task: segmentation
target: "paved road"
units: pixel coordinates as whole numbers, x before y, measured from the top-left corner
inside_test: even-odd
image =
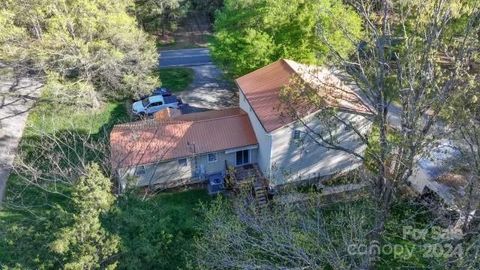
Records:
[[[22,78],[16,82],[12,78],[8,78],[3,75],[0,84],[0,206],[4,195],[7,181],[15,155],[18,144],[21,138],[29,111],[38,97],[41,85],[37,82],[29,78]]]
[[[208,48],[196,48],[192,49],[188,49],[170,50],[160,51],[160,56],[159,60],[161,68],[166,67],[190,66],[194,66],[207,65],[212,63],[212,62]]]

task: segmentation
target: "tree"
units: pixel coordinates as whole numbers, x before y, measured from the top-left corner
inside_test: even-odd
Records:
[[[51,87],[51,95],[69,98],[74,101],[87,99],[89,105],[97,106],[103,97],[123,97],[134,96],[150,90],[159,83],[151,71],[156,67],[158,56],[153,41],[137,27],[135,19],[126,13],[126,9],[132,3],[128,0],[116,1],[107,0],[39,1],[28,0],[20,2],[8,0],[0,3],[0,20],[5,21],[8,26],[3,26],[0,42],[1,62],[11,63],[18,67],[30,69],[46,75],[46,85]]]
[[[110,234],[102,228],[101,216],[110,210],[115,201],[111,191],[111,183],[109,179],[103,175],[98,165],[94,164],[89,166],[85,176],[81,177],[73,187],[72,200],[74,211],[71,215],[71,225],[60,230],[56,235],[56,239],[51,245],[51,249],[55,252],[60,255],[60,260],[64,265],[64,269],[80,269],[109,268],[115,267],[115,261],[112,256],[118,251],[120,241],[118,236]]]
[[[465,193],[463,200],[459,204],[459,210],[464,218],[461,227],[464,233],[469,234],[473,232],[480,233],[478,226],[480,219],[480,110],[479,105],[480,89],[478,68],[473,67],[470,73],[465,74],[465,83],[461,86],[462,94],[458,95],[447,109],[444,118],[448,121],[449,127],[455,134],[452,139],[456,139],[459,143],[458,148],[462,154],[462,160],[463,168],[466,172],[466,180]],[[474,59],[471,65],[475,66],[480,59]]]
[[[223,8],[217,13],[214,26],[215,32],[211,47],[213,57],[234,76],[239,76],[265,65],[282,58],[288,58],[305,63],[323,63],[327,58],[331,50],[318,39],[317,30],[330,38],[333,47],[345,57],[356,47],[342,33],[340,29],[345,28],[350,29],[353,36],[357,38],[361,36],[361,21],[354,11],[338,0],[329,0],[315,1],[311,0],[281,1],[268,0],[254,1],[238,1],[226,0]]]
[[[342,88],[325,81],[315,87],[298,85],[295,81],[284,89],[283,96],[286,113],[295,119],[301,119],[298,109],[303,104],[310,104],[319,110],[315,118],[324,122],[325,130],[321,133],[310,132],[310,137],[321,146],[347,152],[362,160],[372,159],[376,175],[372,182],[374,189],[373,197],[377,201],[376,226],[372,234],[372,239],[378,239],[384,228],[391,205],[398,191],[408,185],[407,181],[412,174],[417,157],[427,153],[428,148],[438,138],[442,123],[441,115],[448,106],[444,106],[461,92],[459,86],[464,85],[478,44],[475,34],[479,32],[479,8],[470,2],[433,0],[420,2],[415,1],[401,2],[379,1],[372,2],[360,1],[350,1],[362,18],[364,23],[365,35],[360,39],[351,39],[352,44],[360,44],[358,49],[352,57],[345,57],[329,41],[329,37],[320,32],[323,41],[336,56],[335,67],[339,69],[340,76],[364,98],[364,105],[371,107],[371,114],[364,116],[374,121],[376,134],[365,135],[360,128],[341,117],[342,110],[326,104],[323,89]],[[337,139],[339,127],[354,131],[358,140],[369,147],[378,149],[363,157],[346,149]],[[343,28],[344,36],[354,37],[347,28]],[[398,118],[397,122],[390,120],[391,116]],[[443,59],[449,59],[447,68]],[[394,100],[398,102],[399,106],[393,105]],[[455,23],[464,18],[463,23]],[[316,76],[314,70],[311,75]]]
[[[24,29],[21,28],[14,25],[14,18],[15,14],[7,10],[2,9],[0,12],[0,45],[4,46],[0,46],[0,55],[14,54],[9,50],[15,49],[14,47],[6,46],[5,45],[11,43],[18,43],[19,39],[23,39],[25,34]]]
[[[214,22],[214,17],[215,13],[218,10],[223,7],[224,1],[225,0],[190,0],[193,9],[199,11],[204,12],[209,18],[211,22]]]
[[[151,33],[155,33],[160,29],[162,35],[166,35],[166,31],[174,31],[177,27],[179,20],[186,16],[185,15],[189,8],[189,2],[186,0],[135,0],[135,13],[138,20],[145,30]]]
[[[290,198],[301,197],[300,201],[294,202],[290,200],[282,201],[283,196],[279,196],[267,211],[262,211],[250,205],[245,203],[246,196],[235,197],[232,203],[220,197],[207,208],[204,208],[206,222],[203,228],[203,236],[195,240],[196,249],[195,260],[201,269],[363,269],[368,265],[367,257],[362,255],[349,252],[349,246],[366,244],[368,231],[371,227],[369,216],[371,209],[368,202],[358,202],[342,205],[326,205],[319,195],[312,193],[308,195],[303,194],[289,193]]]

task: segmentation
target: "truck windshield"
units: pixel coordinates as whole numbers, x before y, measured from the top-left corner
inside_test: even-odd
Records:
[[[146,98],[142,100],[142,103],[143,107],[147,107],[149,104],[149,98]]]

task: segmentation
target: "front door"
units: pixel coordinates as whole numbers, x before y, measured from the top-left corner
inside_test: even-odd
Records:
[[[236,165],[238,166],[250,163],[249,156],[249,150],[241,150],[236,152]]]

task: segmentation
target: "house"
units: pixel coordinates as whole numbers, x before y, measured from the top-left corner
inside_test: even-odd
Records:
[[[367,133],[372,123],[368,119],[369,109],[355,92],[346,86],[329,70],[303,65],[290,60],[282,59],[243,76],[235,81],[239,89],[239,108],[179,115],[176,113],[166,112],[152,120],[129,123],[115,126],[110,137],[112,167],[124,186],[127,179],[133,179],[138,187],[151,185],[167,187],[198,183],[204,181],[209,175],[221,173],[225,175],[228,166],[239,168],[253,164],[269,182],[270,187],[311,179],[320,179],[355,169],[361,165],[361,161],[353,156],[342,151],[328,149],[307,138],[307,130],[322,131],[323,125],[315,115],[319,108],[300,108],[302,122],[283,113],[281,109],[280,91],[294,78],[299,78],[309,85],[319,90],[327,105],[339,109],[339,117],[354,124],[357,129]],[[354,131],[341,128],[336,131],[338,139],[342,146],[362,155],[366,147],[354,135]],[[336,86],[329,88],[325,81]]]
[[[228,165],[238,166],[257,162],[256,157],[256,150],[258,144],[247,114],[239,108],[232,108],[220,111],[209,111],[175,116],[166,120],[158,118],[124,124],[116,125],[110,134],[111,154],[111,164],[117,176],[121,181],[121,186],[125,188],[127,177],[134,177],[137,186],[149,186],[154,185],[166,188],[202,182],[207,175],[225,171]]]
[[[321,131],[323,127],[322,123],[314,117],[319,108],[297,108],[303,111],[303,118],[308,122],[306,126],[282,113],[281,109],[280,90],[295,76],[316,88],[321,89],[327,93],[325,100],[329,101],[330,105],[343,111],[340,115],[346,120],[356,124],[363,132],[367,132],[371,127],[371,123],[365,115],[369,113],[369,109],[353,91],[342,84],[340,80],[328,70],[304,65],[288,60],[282,59],[237,79],[236,82],[240,91],[240,107],[248,114],[259,144],[258,155],[258,164],[262,172],[270,181],[272,185],[280,185],[295,181],[326,177],[355,169],[361,165],[361,161],[342,151],[331,150],[319,146],[314,140],[303,140],[301,144],[295,143],[295,136],[299,139],[307,134],[306,130]],[[341,134],[338,139],[345,147],[353,149],[361,155],[365,150],[365,145],[356,139],[353,131],[338,130]],[[325,82],[333,79],[333,84],[342,88],[339,92],[335,89],[327,91],[324,86]]]

